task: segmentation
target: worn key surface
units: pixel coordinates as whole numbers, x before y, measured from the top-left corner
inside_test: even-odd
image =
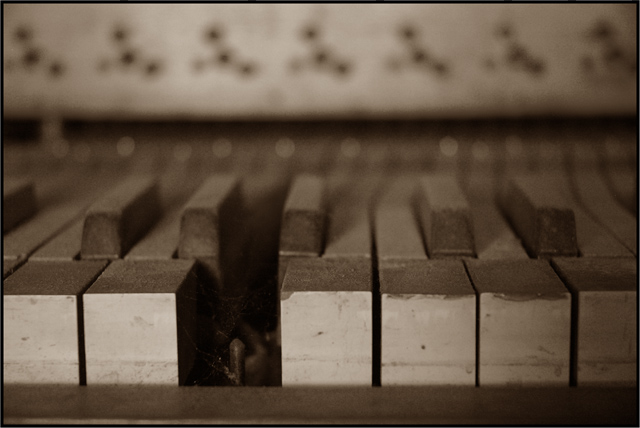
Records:
[[[85,178],[82,170],[76,170],[62,169],[59,174],[54,174],[47,170],[36,175],[35,180],[39,207],[35,215],[3,236],[3,260],[24,260],[40,247],[55,237],[83,215],[92,200],[91,195],[97,181],[93,178]]]
[[[363,174],[353,178],[348,171],[341,171],[330,178],[328,204],[327,234],[323,257],[328,258],[371,258],[372,245],[371,236],[371,212],[381,186],[381,176],[377,173]]]
[[[125,255],[125,260],[147,260],[170,259],[176,257],[180,234],[180,223],[184,205],[195,189],[200,180],[181,172],[165,173],[160,179],[160,191],[162,196],[163,216],[148,233],[137,242]]]
[[[568,178],[564,172],[548,171],[546,175],[547,182],[561,195],[571,208],[575,216],[576,232],[576,242],[580,257],[633,257],[633,254],[626,248],[607,230],[590,216],[579,204],[575,194],[571,188]]]
[[[625,135],[621,139],[611,135],[605,138],[604,147],[604,165],[603,172],[605,179],[611,191],[615,196],[621,205],[625,207],[632,214],[637,217],[638,201],[637,147],[636,143],[638,134],[634,131],[632,135]]]
[[[34,185],[32,181],[24,179],[22,180],[15,180],[7,179],[3,184],[3,233],[7,232],[23,221],[34,215],[37,210],[37,206]]]
[[[597,162],[596,153],[592,147],[576,144],[573,148],[573,157],[574,165],[572,173],[573,186],[581,204],[590,213],[618,239],[621,243],[635,255],[637,254],[637,220],[627,211],[619,205],[607,187],[595,166]]]
[[[388,263],[379,266],[381,305],[381,385],[476,385],[476,294],[467,276],[462,261],[454,260],[425,260],[419,261]]]
[[[468,200],[473,226],[473,235],[477,259],[493,259],[528,258],[521,241],[515,234],[500,211],[496,201],[500,176],[499,151],[495,144],[490,144],[485,140],[472,138],[467,147],[462,147],[463,154],[459,166],[459,180]],[[486,138],[498,138],[495,125],[485,124],[481,134]]]
[[[84,230],[84,218],[75,219],[72,224],[32,254],[30,260],[47,261],[70,261],[79,257],[81,251],[83,228]]]
[[[291,259],[284,279],[280,296],[282,348],[282,385],[355,385],[372,386],[372,299],[371,262],[363,258],[342,259],[310,258]]]
[[[418,202],[420,216],[428,254],[430,258],[451,257],[475,257],[475,252],[472,223],[467,200],[456,181],[452,175],[438,175],[423,176],[419,181]]]
[[[86,214],[84,224],[81,252],[82,259],[113,259],[122,257],[133,244],[153,225],[161,213],[157,185],[157,181],[151,177],[132,177],[123,182],[98,201],[91,205]]]
[[[82,309],[82,295],[108,264],[104,261],[49,262],[29,262],[3,282],[4,304],[4,382],[10,383],[63,384],[80,384],[85,382],[83,324]]]
[[[81,217],[85,211],[87,203],[83,201],[72,201],[41,210],[29,221],[13,230],[3,237],[3,256],[4,260],[12,260],[25,259],[37,249],[66,228],[70,226],[73,222]]]
[[[82,195],[81,200],[86,201],[72,221],[58,233],[54,235],[30,256],[31,260],[54,261],[73,260],[79,258],[82,246],[82,237],[84,226],[84,214],[92,202],[99,200],[101,196],[113,188],[120,179],[118,174],[108,170],[106,173],[100,173],[90,176],[81,185],[73,188]]]
[[[467,259],[465,263],[471,280],[478,294],[478,386],[493,385],[569,385],[570,353],[571,295],[546,261],[529,259],[519,260],[490,261]]]
[[[574,213],[566,200],[552,187],[550,182],[542,175],[511,176],[501,195],[501,204],[513,227],[521,238],[530,255],[537,257],[544,257],[560,255],[571,256],[577,256],[576,230]]]
[[[83,295],[87,385],[98,384],[166,384],[183,385],[193,365],[196,354],[196,298],[197,279],[194,269],[194,261],[184,260],[140,261],[117,260],[112,263]]]
[[[637,378],[637,261],[630,258],[553,258],[552,263],[555,270],[572,292],[573,305],[572,382],[578,386],[595,385],[636,385]]]
[[[427,258],[418,221],[416,217],[415,201],[414,199],[417,182],[413,177],[403,177],[393,181],[389,188],[385,190],[375,209],[374,233],[376,249],[379,264],[386,261],[399,260],[423,260]]]

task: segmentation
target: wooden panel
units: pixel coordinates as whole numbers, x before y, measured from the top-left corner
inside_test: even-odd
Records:
[[[184,117],[189,116],[228,117],[341,115],[360,116],[482,116],[536,114],[634,113],[636,85],[634,5],[609,4],[502,4],[350,4],[289,5],[285,4],[242,5],[170,4],[78,4],[68,5],[22,4],[8,5],[4,14],[5,113],[13,116],[64,115],[75,117]]]
[[[632,426],[637,424],[638,401],[636,388],[513,388],[499,387],[485,388],[463,387],[394,387],[372,388],[351,387],[297,388],[199,388],[108,386],[60,387],[4,385],[4,422],[8,424],[130,424],[134,423],[189,424],[316,424],[361,425],[376,424],[389,425],[404,424],[437,425],[613,425]]]

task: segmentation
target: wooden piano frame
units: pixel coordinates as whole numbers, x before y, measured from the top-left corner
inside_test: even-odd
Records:
[[[280,387],[183,387],[161,386],[77,386],[3,385],[3,425],[28,424],[226,424],[384,424],[469,425],[609,425],[638,426],[638,389],[631,387],[573,387],[559,388],[537,387],[375,387],[371,388],[351,387],[284,388]]]

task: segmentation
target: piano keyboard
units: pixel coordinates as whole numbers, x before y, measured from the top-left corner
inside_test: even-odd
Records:
[[[150,124],[66,122],[61,140],[5,142],[3,208],[4,374],[6,422],[25,423],[84,421],[236,422],[517,423],[632,423],[637,414],[637,213],[637,124],[620,119],[505,121],[250,122]],[[107,415],[98,395],[121,405]],[[37,395],[40,409],[20,402]],[[233,392],[222,386],[245,385]],[[472,408],[452,414],[465,403]],[[215,402],[237,410],[236,416]],[[315,412],[313,402],[329,413]]]

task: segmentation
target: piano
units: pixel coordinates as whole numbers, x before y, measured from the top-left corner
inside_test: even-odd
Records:
[[[638,423],[637,354],[637,4],[394,4],[6,4],[3,11],[3,424],[205,424],[634,425]]]

